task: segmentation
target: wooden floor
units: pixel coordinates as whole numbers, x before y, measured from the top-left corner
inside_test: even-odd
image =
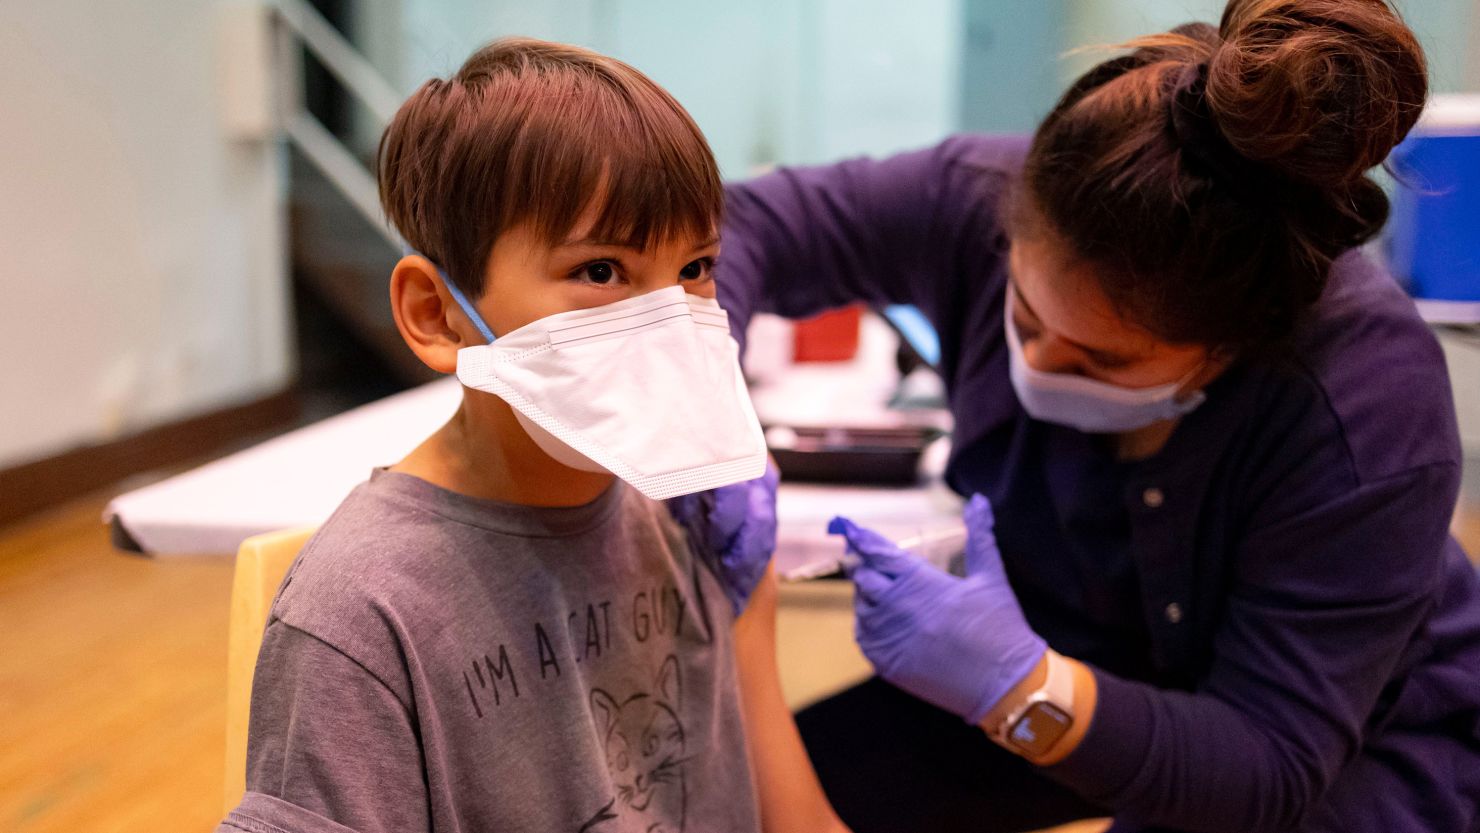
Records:
[[[198,833],[211,830],[220,817],[224,751],[226,629],[232,564],[227,558],[156,560],[124,555],[112,550],[100,520],[104,498],[82,500],[48,514],[0,531],[0,831],[7,833]]]
[[[111,549],[100,520],[104,497],[85,499],[0,531],[0,831],[7,833],[205,833],[220,816],[224,747],[226,630],[231,564],[225,557],[155,560],[123,555]],[[817,633],[809,617],[831,607],[843,635],[847,632],[848,605],[813,598],[813,591],[801,590],[791,602],[798,620],[783,626],[782,662],[789,695],[800,701],[820,694],[816,681],[786,669],[804,667],[818,674],[815,652],[802,650],[801,633]],[[1463,509],[1454,527],[1471,554],[1480,553],[1480,509]],[[856,674],[858,659],[845,656],[835,674]]]

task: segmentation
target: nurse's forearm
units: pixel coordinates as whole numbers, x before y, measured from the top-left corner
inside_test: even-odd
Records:
[[[1254,833],[1295,829],[1333,775],[1330,763],[1300,746],[1297,741],[1212,695],[1161,689],[1096,671],[1096,712],[1076,750],[1043,772],[1091,801],[1149,824],[1202,833]]]
[[[1085,736],[1093,717],[1097,700],[1097,684],[1093,673],[1082,662],[1060,656],[1072,672],[1074,686],[1073,703],[1073,721],[1068,732],[1043,755],[1037,758],[1028,758],[1033,764],[1048,766],[1060,762],[1076,749]],[[1046,654],[1032,672],[1005,695],[980,723],[981,728],[989,734],[1018,706],[1044,685],[1047,678],[1048,659]]]

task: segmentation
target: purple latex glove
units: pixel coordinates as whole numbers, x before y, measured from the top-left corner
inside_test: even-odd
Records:
[[[849,550],[860,559],[850,576],[855,584],[856,640],[881,678],[976,725],[1007,692],[1029,674],[1044,655],[1046,642],[1029,628],[1006,576],[993,531],[994,521],[990,501],[978,494],[968,504],[963,515],[968,530],[965,579],[946,573],[918,556],[901,550],[885,537],[843,518],[834,518],[828,532],[845,536]]]
[[[737,616],[743,611],[750,596],[763,576],[776,547],[777,529],[776,500],[780,472],[768,463],[765,474],[759,479],[722,487],[708,492],[674,498],[666,502],[675,518],[687,529],[701,556],[709,559]]]

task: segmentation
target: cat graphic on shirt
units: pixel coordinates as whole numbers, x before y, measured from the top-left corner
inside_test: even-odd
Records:
[[[653,692],[638,692],[620,701],[603,689],[593,688],[589,699],[602,737],[608,767],[618,793],[579,829],[580,833],[621,830],[625,833],[682,833],[686,822],[687,788],[684,767],[686,756],[686,734],[680,717],[681,689],[680,669],[677,657],[669,654],[655,676]]]

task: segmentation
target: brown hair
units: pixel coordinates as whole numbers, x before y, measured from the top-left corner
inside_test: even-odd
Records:
[[[627,64],[578,47],[523,38],[499,39],[474,53],[451,79],[430,79],[404,103],[381,138],[378,165],[380,196],[387,216],[411,246],[438,264],[468,296],[481,295],[485,265],[498,234],[526,222],[548,243],[559,242],[594,201],[600,200],[593,236],[641,249],[674,236],[707,237],[716,231],[722,207],[722,188],[713,155],[695,123],[668,93]]]
[[[1384,0],[1231,0],[1218,28],[1197,23],[1129,43],[1130,53],[1102,63],[1077,80],[1036,132],[1015,206],[1015,233],[1051,233],[1076,260],[1096,266],[1103,288],[1124,315],[1169,342],[1202,344],[1251,352],[1280,342],[1323,291],[1332,261],[1341,253],[1372,238],[1386,221],[1389,202],[1368,174],[1408,132],[1421,112],[1428,91],[1424,55],[1414,35]]]

